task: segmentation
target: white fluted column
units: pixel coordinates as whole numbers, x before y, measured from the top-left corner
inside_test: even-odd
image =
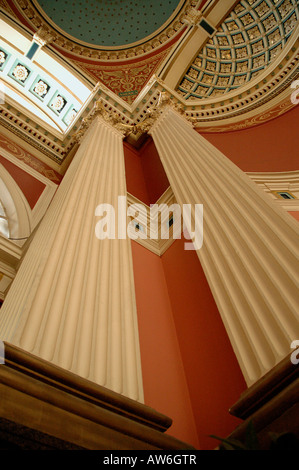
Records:
[[[0,312],[0,338],[55,364],[135,400],[143,402],[143,393],[134,284],[130,239],[98,239],[95,232],[97,220],[95,209],[100,203],[113,205],[117,219],[118,196],[126,196],[126,189],[122,134],[97,115],[88,130],[29,248]]]
[[[290,343],[299,337],[298,255],[299,226],[295,220],[279,208],[275,206],[270,198],[260,190],[250,178],[204,138],[196,132],[188,122],[177,111],[167,107],[155,123],[150,131],[177,201],[180,205],[187,204],[203,204],[204,214],[203,247],[196,251],[204,270],[247,384],[251,385],[291,352]]]

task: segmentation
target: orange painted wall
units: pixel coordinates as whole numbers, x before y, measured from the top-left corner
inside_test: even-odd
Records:
[[[182,440],[191,443],[197,448],[207,449],[214,448],[218,443],[207,435],[214,434],[225,436],[236,427],[239,421],[229,415],[228,409],[237,399],[246,386],[232,350],[208,285],[196,254],[183,251],[179,240],[160,258],[134,241],[132,245],[136,295],[145,398],[145,403],[174,420],[168,433]],[[169,185],[153,142],[150,139],[139,153],[128,146],[125,150],[127,184],[129,192],[146,203],[155,203]],[[231,385],[227,387],[228,380]]]
[[[175,325],[189,390],[193,411],[198,432],[200,447],[206,449],[211,449],[215,447],[215,440],[208,437],[211,433],[225,438],[240,422],[229,414],[228,410],[238,399],[240,395],[247,387],[233,351],[213,297],[198,258],[196,252],[184,250],[184,237],[180,240],[176,240],[162,256],[162,262]]]
[[[132,247],[138,320],[145,400],[145,404],[172,418],[173,423],[168,432],[170,435],[189,443],[198,448],[198,442],[197,433],[178,341],[176,333],[168,291],[161,260],[158,256],[143,247],[136,242],[132,241]]]
[[[150,204],[149,200],[149,196],[147,190],[145,178],[142,166],[139,152],[124,142],[124,149],[125,169],[126,175],[127,191],[134,196],[139,199],[144,203],[148,205]]]
[[[299,212],[297,211],[290,211],[289,214],[295,218],[295,219],[299,221]]]
[[[149,196],[150,203],[153,204],[157,202],[157,201],[166,190],[169,186],[169,182],[155,146],[153,141],[150,137],[142,148],[141,147],[140,153],[141,163],[143,172],[146,176],[146,185]]]
[[[221,133],[207,133],[201,132],[202,136],[214,145],[244,171],[248,172],[255,171],[259,172],[266,171],[287,171],[298,170],[299,166],[299,134],[298,130],[299,114],[299,106],[296,107],[279,117],[265,123],[248,129],[237,131]]]
[[[17,166],[12,163],[8,160],[0,155],[0,162],[10,174],[14,179],[24,194],[32,210],[42,193],[46,186],[41,182],[28,173],[24,171]]]
[[[241,422],[227,412],[247,387],[231,346],[216,305],[196,253],[182,249],[184,240],[177,240],[160,258],[132,241],[135,281],[146,404],[173,418],[174,422],[168,433],[194,444],[198,438],[197,446],[202,449],[213,449],[218,443],[208,435],[226,436]],[[201,134],[245,171],[286,171],[298,169],[298,133],[296,127],[299,111],[299,107],[278,118],[251,129],[219,134]],[[139,152],[126,152],[126,167],[129,192],[148,204],[156,202],[167,187],[168,182],[153,143],[150,139]],[[298,214],[292,213],[294,217],[298,218]]]
[[[166,190],[169,186],[169,182],[155,146],[150,136],[140,150],[136,150],[126,143],[124,145],[125,167],[126,173],[127,188],[128,192],[138,198],[144,203],[148,205],[156,203],[159,198]]]

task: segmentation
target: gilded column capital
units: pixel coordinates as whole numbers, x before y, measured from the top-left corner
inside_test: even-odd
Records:
[[[186,114],[185,110],[185,106],[181,103],[175,101],[169,91],[162,90],[159,95],[158,102],[153,105],[147,109],[145,113],[146,115],[142,121],[137,123],[134,127],[132,131],[134,133],[148,133],[150,134],[153,127],[160,119],[166,116],[168,108],[176,112],[192,125],[193,125],[192,119]],[[163,84],[162,80],[155,78],[161,86]]]
[[[187,24],[191,26],[199,25],[198,24],[198,23],[202,16],[203,16],[201,11],[196,9],[197,8],[191,8],[188,12],[185,17],[182,21]]]
[[[162,116],[166,116],[166,110],[170,108],[178,113],[188,121],[192,126],[195,121],[186,114],[184,105],[179,102],[175,102],[172,96],[168,91],[165,90],[160,92],[159,97],[157,102],[146,110],[144,119],[139,122],[131,124],[127,124],[123,122],[121,116],[113,109],[107,107],[102,99],[98,99],[94,104],[93,108],[87,116],[82,119],[80,127],[74,135],[74,141],[80,143],[93,121],[97,116],[103,119],[105,123],[111,126],[124,137],[125,137],[131,134],[138,135],[150,132],[152,128]],[[162,80],[158,80],[159,84],[163,84]]]
[[[159,120],[165,118],[168,110],[173,110],[182,117],[193,127],[193,120],[186,114],[184,105],[182,103],[174,101],[171,94],[167,91],[162,91],[159,96],[158,103],[154,106],[148,109],[146,113],[147,115],[145,119],[140,123],[136,126],[139,130],[139,131],[151,133],[152,128],[156,125]]]
[[[55,39],[55,35],[53,31],[48,28],[45,24],[43,24],[34,35],[34,40],[42,47],[50,43]]]
[[[81,142],[86,132],[89,128],[96,117],[100,117],[107,124],[114,128],[113,129],[117,131],[124,137],[131,132],[134,126],[123,123],[118,115],[115,111],[107,110],[102,100],[100,99],[95,102],[95,103],[93,108],[87,117],[83,118],[80,127],[74,136],[74,140],[79,143]]]

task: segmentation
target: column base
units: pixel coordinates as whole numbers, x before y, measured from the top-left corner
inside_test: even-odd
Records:
[[[237,403],[229,410],[232,415],[244,420],[226,439],[236,439],[244,443],[248,426],[252,423],[261,450],[270,450],[273,445],[273,437],[271,433],[278,435],[288,433],[281,442],[284,447],[289,446],[299,448],[299,365],[292,364],[290,356],[288,356],[257,382],[242,394]]]
[[[171,419],[142,404],[106,389],[28,353],[8,343],[4,343],[5,357],[4,364],[0,364],[0,449],[42,450],[46,449],[71,450],[77,449],[90,450],[164,450],[195,449],[191,446],[164,433],[172,424]]]

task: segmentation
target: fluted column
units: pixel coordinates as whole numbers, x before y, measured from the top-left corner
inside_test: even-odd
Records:
[[[55,364],[135,400],[143,402],[143,394],[131,248],[129,237],[121,239],[99,239],[96,235],[96,209],[99,204],[110,204],[115,210],[116,220],[118,216],[118,196],[126,196],[126,189],[122,134],[100,117],[96,116],[85,136],[29,248],[0,312],[0,338]]]
[[[178,204],[203,204],[203,245],[197,252],[217,304],[233,348],[248,385],[255,382],[290,352],[290,343],[299,337],[298,255],[298,238],[299,232],[297,222],[273,204],[272,200],[257,187],[253,181],[224,155],[193,129],[189,122],[175,110],[167,106],[150,130]]]

